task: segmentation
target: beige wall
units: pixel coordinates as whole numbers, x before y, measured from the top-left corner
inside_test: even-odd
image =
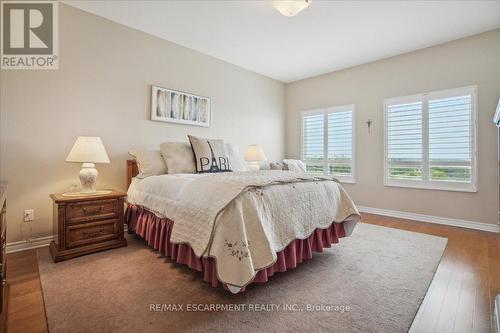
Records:
[[[356,141],[357,183],[344,185],[358,205],[488,223],[496,223],[498,206],[498,184],[497,129],[491,121],[500,95],[500,29],[490,32],[410,53],[336,72],[288,84],[286,88],[286,144],[288,157],[298,158],[300,154],[300,111],[309,109],[350,104],[356,104]],[[467,193],[388,187],[383,186],[383,112],[382,99],[389,97],[401,96],[469,85],[478,85],[478,141],[479,191],[475,193]],[[370,135],[368,134],[366,122],[370,118],[373,122]]]
[[[133,147],[155,147],[165,140],[187,140],[186,134],[221,138],[237,144],[243,151],[249,143],[261,143],[269,159],[282,159],[284,154],[284,84],[177,45],[61,4],[60,9],[60,70],[1,71],[1,162],[1,177],[9,182],[8,207],[8,242],[16,241],[28,238],[30,224],[22,223],[23,209],[35,208],[35,219],[32,236],[52,235],[52,208],[48,193],[65,191],[71,183],[78,183],[77,174],[81,166],[77,165],[63,162],[78,135],[93,135],[102,137],[111,160],[110,165],[98,165],[99,174],[98,187],[125,189],[125,162],[128,150]],[[153,122],[149,120],[151,84],[212,97],[212,126],[208,128]]]
[[[500,30],[487,33],[415,52],[293,83],[286,85],[205,55],[61,4],[60,9],[60,69],[55,71],[0,71],[0,136],[0,176],[10,182],[8,204],[9,242],[52,234],[52,214],[49,193],[65,191],[71,183],[78,183],[77,175],[80,165],[64,163],[65,158],[78,134],[102,136],[111,159],[111,165],[97,165],[100,172],[98,187],[125,189],[125,162],[128,150],[133,147],[154,147],[166,140],[185,140],[187,134],[221,138],[238,144],[242,150],[250,143],[262,143],[269,160],[279,160],[285,155],[298,158],[300,153],[300,110],[356,103],[357,183],[344,185],[358,205],[490,223],[496,223],[498,200],[497,173],[497,131],[491,121],[500,93]],[[479,193],[464,193],[383,187],[382,98],[478,84],[479,102]],[[202,128],[149,121],[150,90],[152,84],[212,97],[212,128]],[[35,208],[35,222],[31,224],[22,223],[23,209]],[[369,135],[365,123],[369,118],[374,122]]]

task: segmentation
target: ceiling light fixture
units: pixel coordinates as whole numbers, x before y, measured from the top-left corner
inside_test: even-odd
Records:
[[[303,10],[307,8],[311,4],[311,0],[274,0],[273,3],[274,8],[278,10],[282,15],[289,17],[294,16],[301,12]]]

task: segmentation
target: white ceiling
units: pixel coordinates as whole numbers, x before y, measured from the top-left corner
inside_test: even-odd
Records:
[[[325,1],[313,0],[311,6],[295,17],[284,17],[272,7],[272,1],[65,1],[70,5],[201,52],[250,70],[284,82],[290,82],[404,53],[493,29],[500,27],[500,1]]]

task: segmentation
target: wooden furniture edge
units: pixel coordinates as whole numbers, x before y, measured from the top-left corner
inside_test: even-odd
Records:
[[[66,202],[85,201],[102,200],[102,199],[118,197],[125,197],[127,194],[124,192],[116,190],[111,190],[111,192],[106,194],[93,195],[71,196],[63,196],[62,193],[53,193],[49,195],[56,203]]]
[[[127,161],[127,189],[128,189],[131,183],[133,177],[137,176],[138,172],[139,174],[137,162],[135,159],[130,159],[128,160]]]
[[[7,182],[3,181],[0,181],[0,233],[2,233],[2,237],[0,240],[0,248],[1,246],[0,254],[1,258],[0,259],[2,267],[2,274],[0,277],[0,288],[2,288],[0,302],[1,302],[0,325],[0,332],[7,332],[7,324],[9,288],[9,283],[7,280],[7,269],[6,246],[7,229],[6,212],[7,190]]]
[[[76,248],[64,250],[58,250],[56,245],[54,241],[51,241],[49,248],[52,257],[54,262],[59,262],[67,260],[73,258],[106,250],[108,250],[127,246],[127,241],[124,237],[123,239],[117,239],[104,242]]]

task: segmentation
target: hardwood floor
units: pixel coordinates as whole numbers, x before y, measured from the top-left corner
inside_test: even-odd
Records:
[[[31,333],[44,332],[48,331],[46,322],[44,305],[38,270],[38,266],[36,254],[36,250],[30,250],[7,255],[7,279],[9,286],[7,320],[7,332],[12,333],[16,332],[23,333],[27,332]]]
[[[410,332],[493,332],[493,325],[494,296],[500,293],[500,235],[491,233],[381,216],[364,213],[362,222],[449,238],[447,247],[432,283],[412,327]],[[31,250],[8,255],[8,281],[10,285],[7,327],[8,332],[47,332],[47,327],[35,251]]]
[[[495,295],[500,293],[500,235],[492,233],[420,222],[380,216],[364,213],[363,222],[389,227],[444,237],[448,238],[448,245],[426,296],[409,332],[493,332],[494,328],[494,301]]]

